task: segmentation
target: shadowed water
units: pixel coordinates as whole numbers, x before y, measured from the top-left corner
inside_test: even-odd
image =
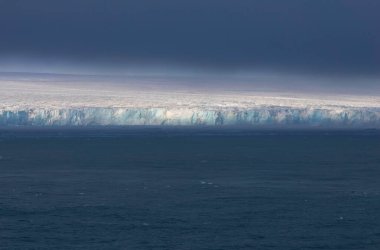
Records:
[[[380,249],[380,134],[376,131],[336,131],[300,132],[196,130],[167,129],[83,130],[4,130],[0,131],[0,249],[235,249]]]

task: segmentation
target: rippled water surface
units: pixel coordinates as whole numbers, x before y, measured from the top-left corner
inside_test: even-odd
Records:
[[[225,249],[380,249],[380,133],[373,131],[300,132],[193,130],[168,129],[96,130],[10,130],[2,129],[0,136],[0,249]]]

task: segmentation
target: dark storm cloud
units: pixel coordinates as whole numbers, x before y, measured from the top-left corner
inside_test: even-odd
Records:
[[[276,68],[296,70],[313,70],[323,72],[364,73],[378,73],[380,69],[380,0],[260,0],[133,0],[0,0],[0,57],[5,58],[16,56],[27,57],[65,59],[99,63],[158,63],[179,64],[202,67],[207,66],[217,68]]]

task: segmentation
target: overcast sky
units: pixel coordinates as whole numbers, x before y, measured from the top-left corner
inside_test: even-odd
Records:
[[[297,72],[308,72],[322,74],[378,75],[380,70],[380,0],[374,0],[32,0],[0,0],[0,64],[5,70],[8,63],[13,66],[25,62],[62,62],[96,67],[103,66],[120,68],[124,65],[159,65],[227,71],[242,70],[265,70]]]

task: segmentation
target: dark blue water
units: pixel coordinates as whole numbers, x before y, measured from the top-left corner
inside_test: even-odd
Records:
[[[144,129],[140,130],[51,130],[47,131],[27,130],[0,130],[0,249],[6,249],[242,249],[380,249],[380,135],[377,131],[293,132],[253,131],[167,130]]]

